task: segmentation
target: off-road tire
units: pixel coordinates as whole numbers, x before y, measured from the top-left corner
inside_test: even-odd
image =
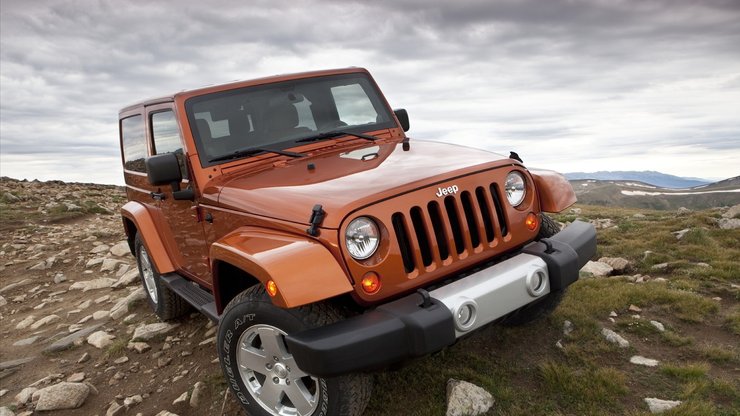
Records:
[[[342,319],[343,315],[340,310],[325,302],[321,302],[295,308],[285,309],[274,306],[262,285],[255,285],[236,296],[226,307],[219,323],[218,336],[218,351],[223,372],[228,384],[238,401],[250,416],[272,416],[255,399],[245,385],[237,364],[237,353],[241,335],[256,325],[270,325],[290,334],[303,330],[327,325]],[[369,374],[356,373],[320,380],[317,386],[320,390],[317,407],[312,416],[353,416],[362,414],[370,398],[372,391],[372,378]]]
[[[165,321],[177,318],[188,312],[191,308],[187,302],[164,284],[159,273],[151,260],[150,256],[147,252],[139,233],[136,234],[135,241],[135,250],[137,265],[139,271],[140,279],[146,295],[147,301],[160,319]],[[149,292],[145,279],[145,271],[142,262],[142,253],[146,253],[150,263],[150,268],[153,275],[153,284],[156,292],[157,300],[156,303]]]
[[[512,327],[525,325],[534,322],[551,314],[557,307],[563,299],[566,289],[562,289],[550,293],[540,300],[525,306],[514,312],[505,318],[501,324]],[[552,219],[544,214],[540,214],[541,226],[536,240],[553,236],[560,231],[558,224]]]

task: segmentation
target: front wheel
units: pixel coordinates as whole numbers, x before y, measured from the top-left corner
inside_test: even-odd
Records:
[[[318,416],[361,415],[371,395],[372,383],[370,376],[363,374],[353,374],[327,379],[315,377],[305,373],[298,367],[285,342],[285,335],[328,324],[340,320],[341,314],[325,302],[291,309],[282,309],[273,305],[260,284],[243,292],[229,303],[220,321],[218,339],[218,350],[223,371],[230,388],[249,415],[290,416]]]

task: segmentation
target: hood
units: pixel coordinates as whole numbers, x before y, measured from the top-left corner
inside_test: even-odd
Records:
[[[482,170],[518,163],[513,160],[492,152],[444,143],[412,140],[405,151],[403,144],[397,142],[383,143],[363,142],[358,146],[349,146],[332,152],[310,157],[291,160],[262,171],[245,173],[232,173],[222,177],[217,204],[225,208],[298,223],[308,224],[314,205],[321,204],[326,215],[322,224],[322,228],[338,228],[345,216],[358,209],[378,201],[422,187],[444,183],[454,178]]]

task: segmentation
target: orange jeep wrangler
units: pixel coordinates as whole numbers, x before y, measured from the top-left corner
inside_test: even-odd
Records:
[[[507,156],[456,145],[408,139],[409,118],[405,110],[392,110],[367,70],[354,68],[271,77],[186,91],[125,107],[120,113],[120,141],[128,202],[122,208],[123,224],[152,308],[161,319],[173,319],[194,307],[218,323],[218,353],[228,385],[250,415],[341,415],[362,413],[372,390],[370,371],[441,350],[458,339],[493,322],[521,325],[552,311],[597,247],[593,226],[576,221],[562,231],[542,212],[560,212],[576,201],[572,188],[562,176],[550,171],[526,170],[516,152]]]

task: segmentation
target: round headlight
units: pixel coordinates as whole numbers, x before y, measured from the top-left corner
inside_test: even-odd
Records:
[[[379,246],[380,234],[377,224],[372,219],[365,217],[358,217],[349,223],[346,229],[345,235],[346,239],[346,246],[350,254],[354,259],[363,260],[368,258],[373,255]]]
[[[526,194],[526,184],[524,176],[519,172],[513,171],[508,174],[505,185],[505,191],[508,202],[515,207],[522,203]]]

